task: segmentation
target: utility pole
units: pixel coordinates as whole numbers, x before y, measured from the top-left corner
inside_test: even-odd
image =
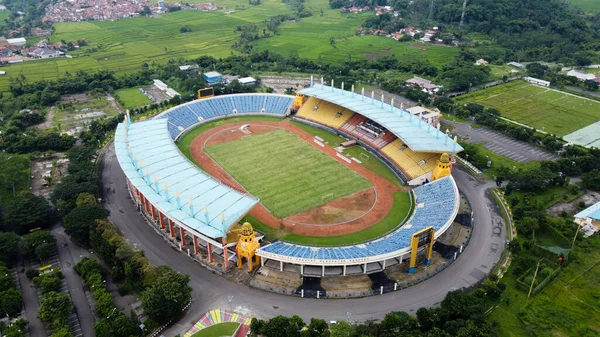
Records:
[[[537,274],[538,270],[540,266],[540,262],[538,262],[536,268],[532,282],[530,288],[528,295],[528,298],[530,298],[531,294],[534,284]]]
[[[464,0],[463,3],[461,17],[459,27],[463,27],[462,26],[464,22],[465,13],[468,0]]]
[[[581,225],[577,224],[577,228],[575,232],[575,234],[572,241],[571,248],[571,249],[573,248],[579,232],[581,227],[579,226]]]

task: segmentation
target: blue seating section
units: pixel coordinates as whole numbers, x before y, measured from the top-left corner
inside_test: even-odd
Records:
[[[391,253],[409,247],[412,234],[433,225],[437,232],[454,218],[458,204],[457,193],[457,188],[451,176],[449,176],[414,189],[417,207],[414,212],[412,218],[404,225],[394,232],[380,239],[355,246],[321,248],[317,247],[301,246],[279,241],[261,248],[262,251],[294,258],[320,260],[344,260],[364,258]]]
[[[234,109],[239,113],[259,113],[263,112],[272,114],[283,115],[287,112],[294,98],[291,96],[285,96],[258,94],[241,94],[239,95],[227,95],[195,101],[172,108],[157,118],[168,118],[168,129],[171,136],[174,139],[184,130],[200,121],[216,117],[230,115],[234,113]]]

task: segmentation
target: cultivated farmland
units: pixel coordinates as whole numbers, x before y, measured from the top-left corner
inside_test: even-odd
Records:
[[[263,205],[267,208],[276,216],[282,218],[304,211],[362,190],[371,186],[370,182],[313,147],[290,132],[285,130],[278,130],[207,147],[205,151],[235,179],[252,194],[260,198]]]
[[[460,104],[477,103],[489,108],[495,108],[499,110],[502,116],[513,120],[559,136],[563,136],[600,120],[600,102],[595,101],[547,88],[540,87],[521,81],[513,81],[513,82],[482,90],[477,91],[458,97],[457,100]]]

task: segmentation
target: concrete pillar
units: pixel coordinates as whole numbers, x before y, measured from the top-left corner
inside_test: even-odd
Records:
[[[193,235],[193,239],[194,253],[195,254],[197,255],[199,253],[198,240],[197,236],[195,235]]]
[[[266,257],[265,259],[264,257],[260,259],[261,265],[263,268],[265,263]]]
[[[380,295],[384,294],[383,293],[383,286],[381,286],[380,289]]]
[[[301,275],[304,275],[304,265],[301,265]]]
[[[207,242],[208,256],[209,262],[212,263],[213,261],[212,244],[209,242]]]
[[[322,277],[326,276],[325,275],[325,267],[323,264],[322,269]]]
[[[167,220],[169,221],[169,225],[170,235],[171,238],[175,238],[175,234],[174,225],[173,221],[171,219]]]
[[[317,299],[321,298],[320,297],[320,290],[317,290]]]
[[[454,260],[456,260],[457,256],[458,251],[457,253],[455,250],[454,256]]]
[[[386,260],[383,260],[382,267],[382,269],[385,269],[386,267]]]
[[[463,249],[463,245],[461,245],[460,248],[459,253],[463,254],[462,253]]]
[[[363,274],[366,274],[367,272],[367,263],[365,263],[364,266]]]
[[[303,299],[304,295],[304,289],[301,289],[301,296]]]
[[[403,260],[403,256],[401,254],[400,258],[400,262],[398,263],[402,264]]]
[[[181,244],[184,246],[186,245],[185,235],[185,231],[183,227],[180,227]]]
[[[347,266],[345,265],[343,265],[343,276],[347,276],[346,275]]]
[[[157,218],[157,211],[154,206],[155,205],[151,205],[152,215],[153,220],[156,220]]]
[[[226,272],[229,268],[229,265],[228,250],[226,246],[226,240],[223,246],[224,262],[225,270]]]
[[[283,272],[283,263],[284,262],[280,261],[280,271]]]
[[[161,229],[164,229],[165,228],[164,221],[164,217],[162,213],[160,212],[158,213],[159,217],[159,224]]]
[[[394,291],[398,290],[397,289],[398,284],[396,282],[394,285]]]

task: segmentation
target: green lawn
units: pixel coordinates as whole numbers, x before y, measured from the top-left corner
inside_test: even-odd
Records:
[[[595,13],[600,12],[600,2],[597,0],[570,0],[570,3],[575,6],[587,12],[593,12]]]
[[[124,103],[124,109],[131,109],[147,105],[153,103],[152,100],[145,95],[137,88],[127,88],[121,89],[116,91],[116,93]]]
[[[456,98],[458,103],[463,104],[471,102],[481,104],[488,108],[493,107],[499,109],[503,117],[561,136],[568,134],[600,120],[600,102],[590,100],[547,88],[543,88],[521,81],[515,81],[483,90],[476,91]]]
[[[373,226],[361,231],[355,233],[338,236],[320,237],[305,236],[290,234],[285,235],[282,239],[289,242],[317,246],[334,246],[358,244],[359,243],[369,241],[382,236],[397,228],[411,214],[412,208],[411,198],[408,192],[397,192],[394,196],[394,204],[391,212],[381,221]]]
[[[235,322],[225,322],[210,326],[199,331],[191,337],[214,337],[231,336],[235,332],[239,325],[239,323]]]
[[[349,195],[372,186],[370,182],[343,165],[328,156],[287,130],[276,130],[271,132],[239,139],[205,148],[206,152],[252,194],[260,198],[263,205],[279,218],[283,218]]]

